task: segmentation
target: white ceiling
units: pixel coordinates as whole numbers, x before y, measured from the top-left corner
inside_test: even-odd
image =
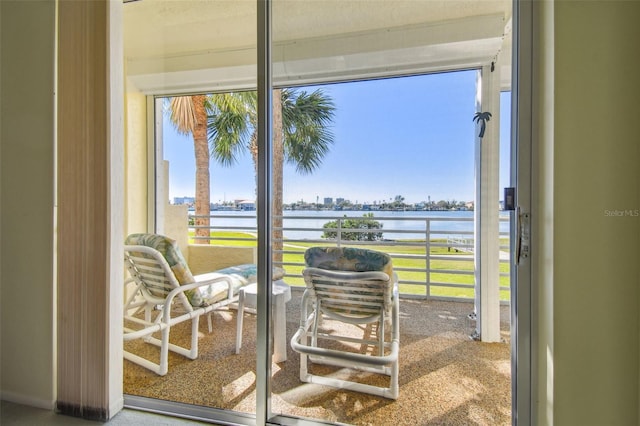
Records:
[[[511,0],[353,0],[273,0],[273,61],[274,79],[277,84],[299,84],[428,72],[476,67],[495,61],[504,87],[510,85],[511,41]],[[128,80],[145,93],[154,94],[182,93],[255,87],[256,4],[254,0],[140,0],[124,4],[124,46]]]

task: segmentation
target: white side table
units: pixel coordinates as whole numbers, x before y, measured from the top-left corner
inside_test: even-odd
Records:
[[[272,295],[273,319],[272,326],[274,343],[273,346],[273,361],[277,363],[286,361],[287,357],[286,326],[286,304],[291,298],[291,293],[290,286],[282,280],[275,280],[272,285]],[[244,310],[246,307],[255,309],[257,305],[257,292],[258,288],[256,283],[242,287],[239,291],[236,338],[236,355],[240,350],[242,342],[242,334]]]

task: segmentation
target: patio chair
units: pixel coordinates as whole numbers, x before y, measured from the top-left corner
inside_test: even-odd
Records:
[[[398,397],[399,309],[397,277],[393,271],[390,257],[386,254],[367,249],[312,247],[305,252],[306,267],[303,271],[306,288],[302,298],[300,327],[291,340],[292,349],[300,354],[300,381],[352,390],[394,399]],[[314,363],[345,367],[389,376],[389,386],[376,386],[358,381],[309,373],[308,360]],[[355,334],[336,331],[345,328],[337,325],[322,329],[323,318],[355,326],[361,333]]]
[[[208,314],[209,333],[212,331],[211,312],[238,301],[238,288],[255,281],[255,265],[240,265],[210,273],[193,276],[190,271],[175,241],[162,235],[152,234],[131,234],[125,241],[125,263],[130,275],[125,284],[135,284],[136,288],[130,294],[125,302],[124,315],[125,324],[124,335],[124,342],[140,339],[160,347],[159,364],[125,350],[124,358],[154,372],[159,375],[166,375],[168,371],[168,350],[172,351],[191,359],[198,358],[198,336],[199,320],[202,315]],[[169,342],[171,327],[191,319],[190,347],[186,348]],[[151,335],[160,332],[160,339]]]

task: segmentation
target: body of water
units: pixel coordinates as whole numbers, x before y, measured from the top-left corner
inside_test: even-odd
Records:
[[[388,239],[424,239],[427,222],[430,230],[431,238],[446,238],[447,236],[472,237],[474,229],[473,211],[370,211],[286,210],[284,214],[283,225],[285,238],[292,239],[321,239],[323,224],[345,216],[349,218],[362,218],[364,214],[373,213],[373,219],[380,222],[382,226],[383,238]],[[244,227],[248,230],[255,231],[256,219],[256,211],[212,211],[211,225],[216,231],[229,226]],[[500,221],[500,234],[508,235],[509,229],[509,221]],[[500,212],[500,219],[509,219],[509,212]],[[311,230],[300,230],[304,228]]]

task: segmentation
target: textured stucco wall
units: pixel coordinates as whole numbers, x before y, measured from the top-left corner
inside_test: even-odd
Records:
[[[204,273],[231,266],[248,263],[255,263],[256,255],[256,249],[248,247],[229,247],[198,245],[189,245],[189,266],[193,274],[197,274]]]

